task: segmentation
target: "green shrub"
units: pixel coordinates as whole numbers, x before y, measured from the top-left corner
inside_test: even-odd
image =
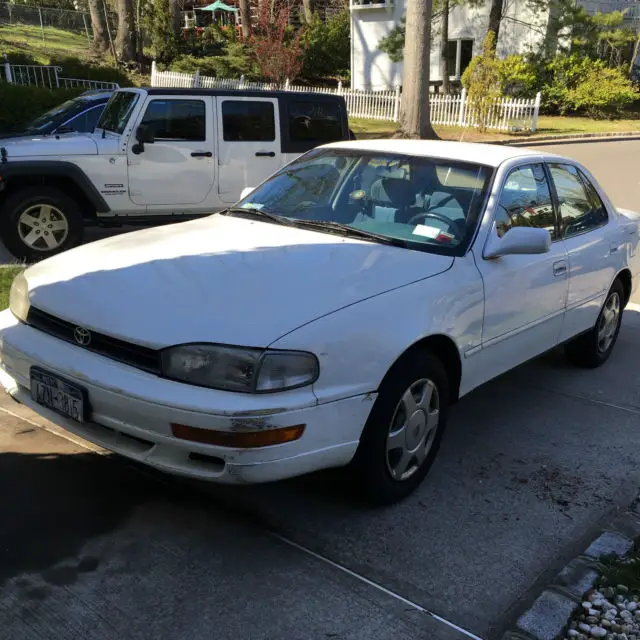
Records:
[[[619,116],[623,110],[639,99],[640,95],[622,70],[609,67],[602,60],[583,57],[577,54],[569,56],[558,56],[546,65],[543,72],[542,105],[545,112],[565,114],[582,114],[596,118]]]
[[[640,97],[640,93],[631,84],[627,77],[619,69],[609,68],[592,68],[582,82],[568,92],[567,100],[574,112],[583,113],[594,118],[602,118],[619,116],[624,110],[630,106]]]
[[[331,77],[346,78],[350,64],[350,11],[346,9],[324,21],[315,13],[312,23],[305,28],[302,40],[305,49],[304,54],[302,75],[307,79]]]
[[[82,93],[83,89],[63,90],[50,90],[40,87],[3,84],[0,93],[0,133],[9,133],[20,130],[33,119],[65,101]]]
[[[191,55],[184,55],[177,57],[170,66],[171,71],[194,74],[197,69],[204,76],[227,78],[238,78],[243,75],[249,81],[259,76],[252,51],[245,45],[239,42],[228,44],[225,55],[216,56],[198,57]]]
[[[491,117],[496,100],[500,97],[501,92],[500,79],[500,62],[496,57],[494,43],[495,37],[493,32],[488,32],[483,44],[483,54],[473,59],[463,75],[462,80],[463,84],[468,90],[468,109],[473,118],[477,123],[480,131],[484,132]]]

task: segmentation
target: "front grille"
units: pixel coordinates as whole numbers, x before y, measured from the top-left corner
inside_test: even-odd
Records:
[[[111,359],[154,374],[159,375],[161,371],[159,352],[155,350],[111,337],[101,333],[92,331],[90,343],[86,346],[78,343],[74,336],[74,332],[78,328],[76,324],[63,320],[31,306],[27,319],[27,324],[43,332],[87,350],[104,356]]]

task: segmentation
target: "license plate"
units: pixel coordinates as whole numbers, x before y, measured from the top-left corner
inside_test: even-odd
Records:
[[[32,368],[30,372],[31,386],[31,396],[35,402],[64,416],[79,422],[85,422],[86,394],[85,390],[52,374],[37,368]]]

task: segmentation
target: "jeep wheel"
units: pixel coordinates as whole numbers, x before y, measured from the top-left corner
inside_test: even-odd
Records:
[[[38,261],[70,248],[79,242],[82,236],[83,228],[82,217],[78,203],[59,190],[51,187],[32,187],[9,196],[5,202],[0,215],[2,238],[7,249],[19,260]]]

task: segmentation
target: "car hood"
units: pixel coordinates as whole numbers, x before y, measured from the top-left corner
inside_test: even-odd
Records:
[[[287,333],[326,314],[378,294],[443,272],[451,266],[454,258],[247,219],[216,215],[204,219],[130,233],[73,249],[29,268],[26,272],[32,306],[92,330],[154,348],[198,341],[260,347],[265,347]]]
[[[23,157],[28,157],[82,155],[92,155],[97,154],[97,145],[91,134],[70,133],[57,135],[24,135],[0,140],[0,146],[6,149],[8,160]]]

